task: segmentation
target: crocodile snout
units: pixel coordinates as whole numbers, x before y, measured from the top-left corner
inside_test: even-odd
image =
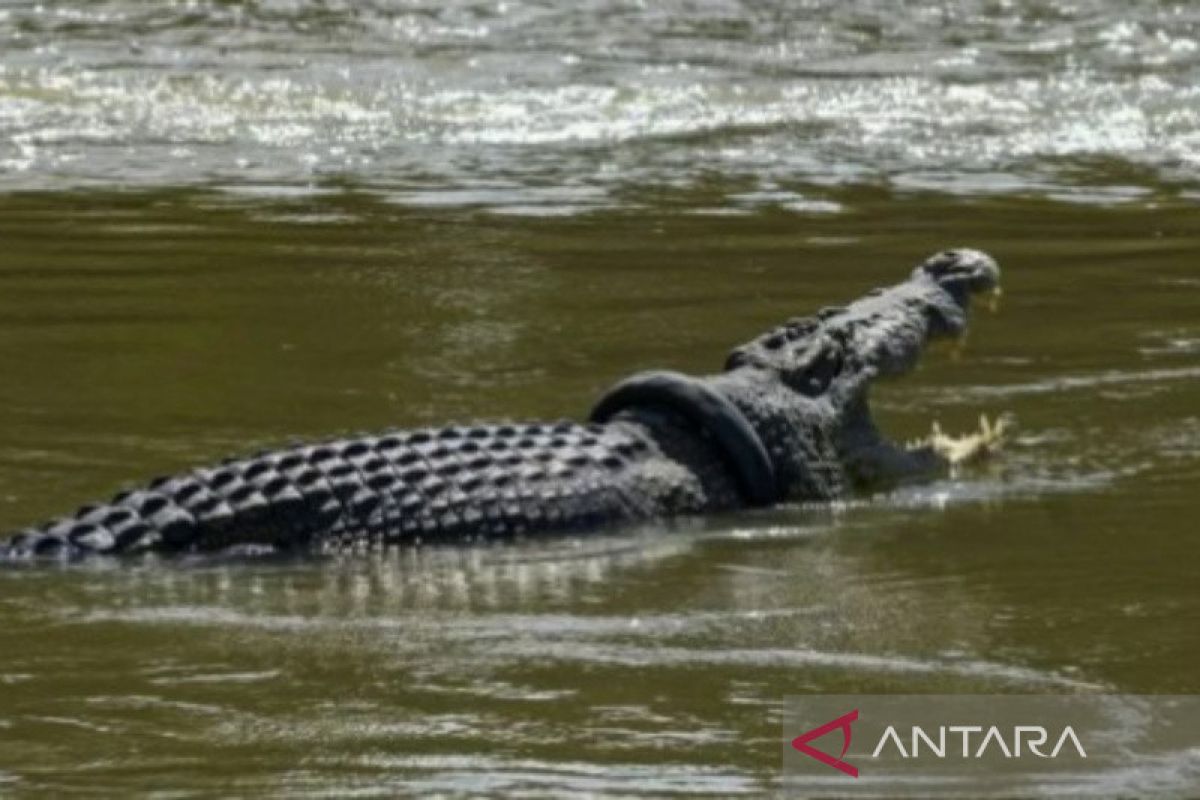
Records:
[[[998,289],[1000,280],[1000,269],[996,261],[990,256],[982,251],[966,248],[956,248],[939,252],[927,259],[914,272],[914,277],[925,275],[936,281],[946,289],[952,292],[965,290],[969,293],[980,293]]]

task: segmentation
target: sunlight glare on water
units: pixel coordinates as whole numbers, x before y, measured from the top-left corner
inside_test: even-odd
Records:
[[[9,188],[188,183],[310,185],[348,180],[391,193],[401,202],[580,210],[629,202],[628,191],[649,182],[688,187],[717,176],[769,191],[786,185],[819,195],[825,186],[860,182],[967,193],[1030,192],[1117,203],[1162,190],[1196,192],[1200,132],[1200,10],[1187,3],[943,2],[898,15],[891,4],[865,0],[772,5],[737,2],[444,3],[188,2],[7,5],[0,13],[0,168]]]

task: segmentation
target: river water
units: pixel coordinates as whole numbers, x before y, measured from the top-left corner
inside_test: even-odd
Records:
[[[300,437],[458,420],[581,416],[604,387],[638,368],[716,369],[729,348],[783,320],[902,278],[918,259],[948,244],[986,248],[1005,266],[1006,295],[998,313],[978,313],[965,346],[931,352],[918,372],[875,392],[876,415],[897,438],[973,426],[980,412],[1014,412],[1021,430],[1001,457],[946,479],[823,507],[799,505],[580,539],[300,563],[217,563],[0,571],[0,795],[206,795],[756,794],[778,790],[782,698],[811,692],[1197,692],[1200,309],[1200,11],[1194,4],[1011,0],[929,3],[914,11],[870,0],[613,2],[107,2],[0,4],[0,529],[21,526],[159,473]]]

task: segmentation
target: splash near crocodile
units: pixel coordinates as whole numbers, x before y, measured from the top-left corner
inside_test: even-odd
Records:
[[[470,425],[385,433],[282,448],[161,479],[45,524],[19,531],[0,544],[0,560],[11,562],[68,561],[89,557],[222,552],[343,552],[389,545],[466,542],[584,531],[626,523],[798,501],[835,501],[864,486],[930,477],[1000,446],[1007,424],[982,422],[979,432],[956,438],[935,430],[929,438],[903,446],[885,439],[871,417],[867,395],[873,380],[911,371],[928,341],[964,335],[972,296],[999,291],[1000,269],[992,258],[976,250],[958,249],[933,254],[898,285],[874,290],[848,305],[793,319],[732,351],[721,373],[700,378],[667,371],[638,374],[616,385],[598,401],[586,422]]]

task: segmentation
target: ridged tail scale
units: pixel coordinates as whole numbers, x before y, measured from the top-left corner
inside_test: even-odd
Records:
[[[145,488],[119,494],[106,504],[82,507],[76,514],[18,534],[0,547],[0,557],[60,556],[213,550],[232,545],[265,545],[286,550],[309,546],[337,550],[388,543],[466,539],[472,536],[503,537],[546,529],[571,530],[644,515],[632,493],[622,492],[619,474],[649,450],[649,443],[622,429],[565,422],[555,424],[495,425],[398,432],[294,447],[154,481]]]

